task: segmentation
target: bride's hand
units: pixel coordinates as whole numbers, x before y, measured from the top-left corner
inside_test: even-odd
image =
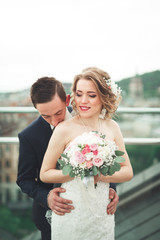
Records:
[[[96,184],[99,180],[100,182],[100,177],[101,176],[98,175],[94,176],[94,184]]]

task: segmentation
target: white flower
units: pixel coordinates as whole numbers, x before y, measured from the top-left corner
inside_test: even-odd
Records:
[[[92,159],[94,155],[93,156],[93,152],[90,152],[86,154],[85,154],[87,162],[88,161]]]
[[[75,167],[78,167],[78,162],[77,162],[75,157],[74,154],[70,156],[70,164]]]
[[[79,164],[79,165],[81,169],[85,169],[86,167],[86,162],[85,162],[81,164]]]
[[[108,86],[110,87],[114,95],[115,94],[117,96],[119,96],[120,95],[122,90],[121,90],[119,86],[118,88],[118,86],[113,80],[105,78],[104,76],[103,78]]]
[[[109,146],[106,146],[104,147],[103,148],[104,153],[107,157],[109,155],[110,151],[110,150]]]

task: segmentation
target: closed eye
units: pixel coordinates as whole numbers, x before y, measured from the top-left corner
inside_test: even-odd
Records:
[[[62,111],[60,111],[55,114],[57,117],[57,115],[61,115],[62,113]]]
[[[94,98],[97,96],[95,95],[89,95],[89,97]]]
[[[82,96],[82,94],[80,94],[76,93],[77,98],[78,97]]]

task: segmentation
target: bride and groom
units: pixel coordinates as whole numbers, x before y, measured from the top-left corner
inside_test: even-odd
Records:
[[[111,81],[107,73],[97,68],[87,68],[80,74],[75,76],[72,88],[72,96],[71,103],[75,113],[74,117],[59,124],[54,131],[51,138],[46,152],[43,161],[40,173],[41,181],[47,183],[62,183],[62,187],[66,188],[66,192],[60,195],[66,198],[72,199],[75,209],[68,215],[60,216],[52,212],[51,217],[51,225],[52,239],[86,239],[90,240],[102,239],[114,240],[114,215],[106,215],[106,207],[109,202],[107,196],[109,193],[109,182],[114,183],[128,181],[132,178],[133,174],[129,158],[126,151],[122,135],[118,125],[110,118],[116,110],[119,104],[121,91],[115,83]],[[123,156],[125,161],[121,163],[121,168],[112,174],[106,175],[101,173],[101,167],[99,174],[85,178],[89,182],[82,181],[81,177],[75,177],[78,170],[84,173],[90,170],[94,170],[93,165],[102,167],[102,163],[106,162],[103,158],[108,150],[108,160],[110,163],[114,152],[106,148],[104,142],[111,146],[112,150],[118,149],[124,152]],[[67,157],[66,165],[72,164],[72,174],[67,174],[63,171],[56,168],[59,157],[70,152],[70,158]],[[101,132],[105,139],[103,143],[99,144]],[[78,146],[83,145],[83,154],[79,152]],[[98,150],[90,152],[89,145],[92,140],[92,149]],[[95,148],[100,145],[100,150]],[[90,134],[92,135],[87,144]],[[77,161],[77,165],[73,165]]]
[[[114,235],[114,216],[106,214],[106,206],[108,214],[114,214],[119,199],[116,193],[112,188],[116,187],[112,182],[121,182],[129,180],[132,175],[132,171],[129,162],[127,154],[125,153],[126,162],[122,164],[121,170],[112,176],[95,176],[94,179],[97,187],[93,189],[93,176],[92,183],[87,185],[92,187],[91,191],[87,190],[82,183],[79,178],[71,178],[62,174],[61,171],[54,172],[51,177],[47,172],[51,166],[51,173],[56,162],[60,156],[58,156],[64,149],[67,143],[72,145],[73,140],[84,132],[90,132],[94,129],[106,134],[107,138],[118,145],[120,149],[125,151],[123,140],[119,129],[116,123],[109,119],[116,109],[120,95],[120,91],[109,79],[108,74],[97,68],[85,69],[82,74],[75,77],[74,83],[72,89],[72,106],[76,113],[75,118],[66,121],[66,125],[60,124],[58,128],[56,127],[54,131],[57,140],[56,147],[48,155],[51,161],[46,156],[44,161],[51,164],[47,170],[42,167],[41,176],[46,183],[42,183],[39,176],[42,162],[48,143],[53,131],[53,126],[57,126],[62,121],[71,117],[70,113],[71,111],[70,107],[66,110],[70,100],[66,95],[62,84],[54,78],[42,78],[33,84],[31,90],[31,96],[32,102],[39,112],[42,115],[19,134],[20,146],[18,173],[17,183],[23,192],[27,193],[30,197],[34,199],[33,206],[33,218],[37,227],[41,230],[42,239],[50,240],[50,227],[45,218],[46,211],[49,207],[56,214],[52,214],[53,219],[52,226],[52,238],[56,239],[55,235],[60,236],[58,239],[68,239],[68,234],[72,232],[73,239],[81,239],[82,232],[84,239],[103,239],[102,236],[106,239],[112,239],[110,233]],[[103,216],[96,216],[95,205],[103,212]],[[62,188],[54,186],[54,190],[52,182],[63,182]],[[53,137],[49,145],[55,144]],[[51,154],[54,158],[57,153],[57,160],[53,160]],[[108,194],[108,182],[110,182],[110,188]],[[91,202],[89,198],[88,193],[91,193]],[[113,200],[109,203],[108,196]],[[95,202],[92,199],[98,196]],[[101,227],[97,231],[97,226]],[[73,210],[72,201],[75,209]],[[53,181],[52,177],[57,179]],[[100,222],[104,220],[103,225]],[[54,219],[56,215],[58,219]],[[58,193],[61,193],[61,198]],[[50,178],[49,180],[44,177]]]

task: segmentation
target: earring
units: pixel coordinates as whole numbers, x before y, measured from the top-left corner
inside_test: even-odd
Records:
[[[102,108],[101,113],[100,112],[99,118],[104,119],[107,111],[105,108]]]

